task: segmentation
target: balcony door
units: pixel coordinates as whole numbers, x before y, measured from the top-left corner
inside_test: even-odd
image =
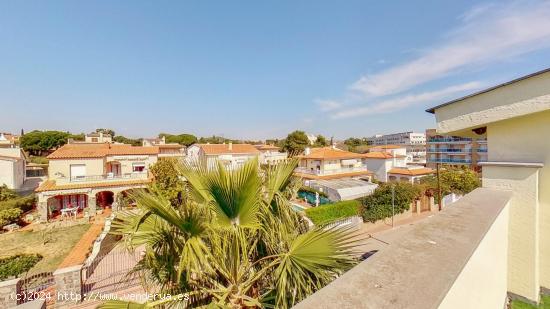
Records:
[[[120,176],[121,172],[121,164],[118,162],[109,162],[107,165],[107,173],[110,175],[116,176]]]

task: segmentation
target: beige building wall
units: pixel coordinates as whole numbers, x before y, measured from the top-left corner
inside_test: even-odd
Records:
[[[540,278],[540,285],[546,288],[550,288],[550,136],[550,110],[530,115],[488,125],[488,147],[490,150],[488,157],[489,161],[537,162],[545,164],[538,172],[539,174],[538,189],[538,222],[534,223],[539,229],[540,236],[538,240],[539,244]],[[507,178],[515,175],[512,172]]]
[[[98,158],[96,159],[49,159],[48,178],[51,180],[55,180],[61,178],[70,178],[70,166],[74,164],[84,164],[86,167],[86,176],[101,175],[105,174],[104,168],[105,164],[104,158]]]
[[[501,212],[483,238],[446,295],[438,308],[443,309],[486,308],[493,308],[497,309],[504,308],[507,294],[507,271],[508,263],[507,259],[508,245],[508,237],[509,205],[507,205]],[[488,274],[484,276],[480,276],[480,274]]]

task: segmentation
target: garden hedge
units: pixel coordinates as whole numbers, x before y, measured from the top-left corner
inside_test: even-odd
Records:
[[[35,197],[34,195],[30,195],[30,196],[15,198],[0,202],[0,211],[18,208],[16,209],[21,209],[22,212],[26,212],[32,209],[34,205],[35,201]]]
[[[350,200],[348,201],[343,201],[324,205],[313,208],[309,208],[305,210],[306,216],[316,225],[321,225],[330,223],[337,220],[359,215],[360,214],[361,204],[358,200]]]
[[[421,194],[421,189],[419,186],[403,182],[394,182],[381,184],[373,193],[373,194],[363,198],[362,203],[363,204],[362,211],[363,220],[366,222],[375,222],[392,216],[392,187],[395,187],[395,193],[394,202],[396,215],[404,212],[410,208],[410,204]]]
[[[28,271],[37,263],[44,257],[38,254],[19,254],[4,258],[0,258],[0,280],[5,280],[11,278],[15,278],[24,273]]]

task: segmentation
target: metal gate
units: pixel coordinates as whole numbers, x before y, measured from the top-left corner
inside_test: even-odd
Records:
[[[115,249],[105,254],[98,256],[82,268],[82,294],[87,295],[91,293],[99,294],[114,293],[131,288],[140,284],[140,279],[132,270],[142,258],[141,252],[134,252],[130,253],[125,251],[119,251]]]
[[[33,300],[42,298],[42,299],[46,298],[47,294],[53,290],[55,283],[54,278],[52,272],[45,272],[36,274],[23,278],[20,282],[20,292],[17,299],[18,304],[22,304]]]

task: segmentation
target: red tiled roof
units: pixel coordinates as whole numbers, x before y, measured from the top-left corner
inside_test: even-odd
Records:
[[[154,155],[159,153],[159,148],[156,146],[135,146],[124,144],[112,144],[108,143],[100,144],[92,144],[78,143],[76,144],[67,144],[61,147],[48,156],[48,159],[58,159],[81,158],[99,158],[111,155]]]
[[[247,144],[197,144],[203,150],[206,155],[231,154],[257,154],[260,152],[253,145]]]
[[[59,190],[82,189],[89,188],[112,187],[122,186],[135,185],[147,184],[151,182],[151,178],[147,179],[137,179],[114,181],[109,181],[93,183],[73,183],[63,184],[57,185],[55,180],[47,180],[40,184],[40,186],[34,192],[54,191]]]
[[[317,175],[305,173],[294,173],[295,176],[300,177],[306,179],[327,180],[332,179],[347,178],[373,174],[373,172],[369,171],[360,171],[356,172],[353,172],[337,174],[323,175]]]
[[[413,176],[426,175],[431,174],[435,171],[434,170],[430,168],[419,168],[415,169],[399,168],[393,168],[388,171],[389,174],[395,174]]]
[[[310,153],[306,155],[301,155],[296,157],[303,159],[355,159],[364,158],[366,154],[360,154],[347,151],[336,148],[330,147],[323,147],[321,148],[314,148],[310,149]]]
[[[370,153],[365,153],[364,156],[365,158],[378,159],[393,159],[394,157],[391,153],[385,152],[368,152]],[[400,155],[395,155],[395,158],[403,158],[406,156]]]

